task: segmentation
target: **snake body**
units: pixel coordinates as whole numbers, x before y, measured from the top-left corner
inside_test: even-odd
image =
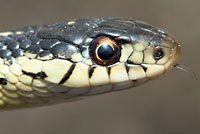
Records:
[[[4,110],[44,105],[53,104],[60,102],[64,102],[77,97],[98,94],[125,89],[139,85],[145,82],[158,77],[170,70],[177,62],[180,52],[180,46],[174,38],[164,31],[145,23],[129,19],[112,18],[100,19],[91,18],[89,19],[81,19],[50,25],[38,25],[27,27],[21,29],[4,32],[0,32],[0,109]]]

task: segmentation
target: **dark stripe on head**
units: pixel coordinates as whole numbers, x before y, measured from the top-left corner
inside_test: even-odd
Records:
[[[35,74],[36,73],[27,72],[22,70],[22,72],[26,75],[33,77],[33,79],[39,78],[43,79],[47,77],[48,76],[44,73],[46,72],[39,72]]]
[[[60,84],[66,83],[64,82],[67,81],[73,72],[74,69],[76,65],[76,63],[73,63],[67,72],[59,83]]]
[[[107,67],[108,76],[109,74],[110,76],[111,67]]]
[[[4,78],[0,78],[0,84],[5,85],[7,84],[7,80]]]
[[[140,65],[143,69],[145,73],[147,70],[147,68],[141,65]]]
[[[33,77],[34,80],[36,78],[36,74],[29,72],[23,71],[22,69],[23,74]]]
[[[97,68],[95,66],[91,66],[89,70],[89,78],[91,78],[95,68]]]
[[[127,74],[129,71],[129,66],[126,64],[124,64]]]
[[[47,76],[45,72],[40,72],[36,74],[37,76],[38,77],[42,79],[46,78]]]

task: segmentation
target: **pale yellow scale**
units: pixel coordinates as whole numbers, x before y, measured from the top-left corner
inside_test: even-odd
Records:
[[[45,73],[48,77],[44,79],[47,81],[58,84],[64,76],[68,71],[72,64],[72,63],[66,60],[58,59],[54,59],[56,60],[44,61],[44,63],[42,65],[42,71],[45,72]]]
[[[155,50],[151,47],[150,47],[144,51],[144,63],[147,64],[155,64],[156,61],[155,60],[153,56],[153,51]]]
[[[35,79],[32,81],[32,85],[35,87],[42,87],[40,88],[44,87],[48,87],[49,86],[49,82],[46,81],[41,79]]]
[[[95,86],[96,84],[96,86],[109,84],[110,83],[110,79],[108,73],[107,68],[102,66],[96,66],[98,67],[94,68],[94,71],[90,79],[89,80],[91,86]]]
[[[33,59],[26,61],[23,65],[22,63],[22,68],[21,69],[26,72],[30,72],[36,74],[39,72],[41,72],[42,68],[42,63],[44,63],[40,60],[34,59]]]
[[[111,66],[110,75],[110,79],[111,83],[117,83],[125,81],[128,81],[129,79],[126,69],[123,63],[121,64],[117,64],[112,67]]]
[[[89,84],[89,75],[88,77],[89,71],[89,66],[83,63],[77,63],[73,71],[73,73],[65,83],[63,83],[64,86],[73,87],[87,87]]]
[[[26,75],[22,75],[18,77],[19,81],[27,85],[31,85],[32,84],[33,78],[30,76]]]
[[[131,65],[133,66],[129,66],[129,70],[128,73],[130,80],[137,80],[141,79],[146,78],[146,74],[144,70],[141,66],[135,65]]]
[[[6,74],[9,72],[9,67],[6,65],[0,65],[0,73],[5,75]]]
[[[148,45],[147,43],[135,43],[133,46],[133,50],[139,52],[143,51],[144,50],[145,50]]]
[[[16,85],[16,87],[20,90],[24,91],[29,92],[33,91],[32,87],[28,85],[24,84],[20,82],[19,81]]]
[[[5,75],[5,79],[6,78],[8,82],[15,84],[19,81],[17,76],[10,72],[9,72]]]
[[[127,62],[127,61],[129,57],[133,52],[133,45],[131,44],[125,44],[122,46],[121,55],[121,56],[119,60],[121,62]]]
[[[2,88],[8,90],[13,91],[17,91],[17,87],[15,85],[8,82],[6,85],[2,85]]]
[[[19,95],[15,92],[10,91],[5,89],[3,89],[2,92],[5,96],[12,98],[13,98],[16,99],[14,98],[19,98]]]
[[[13,63],[9,68],[10,72],[11,72],[15,75],[18,76],[22,75],[22,73],[21,66],[17,64]]]
[[[128,59],[128,61],[131,61],[136,64],[141,64],[143,61],[144,55],[143,57],[143,52],[141,51],[137,52],[139,51],[134,51]]]
[[[150,79],[152,79],[157,77],[163,74],[164,74],[165,70],[165,67],[162,65],[156,65],[146,64],[142,64],[146,69],[147,67],[146,76]]]

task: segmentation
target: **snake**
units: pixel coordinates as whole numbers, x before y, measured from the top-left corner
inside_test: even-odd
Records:
[[[83,18],[81,19],[76,19],[59,23],[52,24],[28,26],[21,29],[0,32],[0,110],[7,110],[34,107],[73,101],[74,99],[97,95],[114,91],[120,91],[140,85],[161,76],[170,70],[176,65],[180,55],[180,45],[174,37],[165,31],[155,27],[147,23],[135,20],[122,18]]]

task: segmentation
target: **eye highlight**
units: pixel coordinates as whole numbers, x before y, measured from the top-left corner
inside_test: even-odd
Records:
[[[104,37],[99,37],[96,39],[95,39],[91,42],[90,49],[90,55],[94,62],[97,64],[106,66],[114,63],[118,61],[120,56],[120,46],[113,40],[107,37],[102,36]]]

